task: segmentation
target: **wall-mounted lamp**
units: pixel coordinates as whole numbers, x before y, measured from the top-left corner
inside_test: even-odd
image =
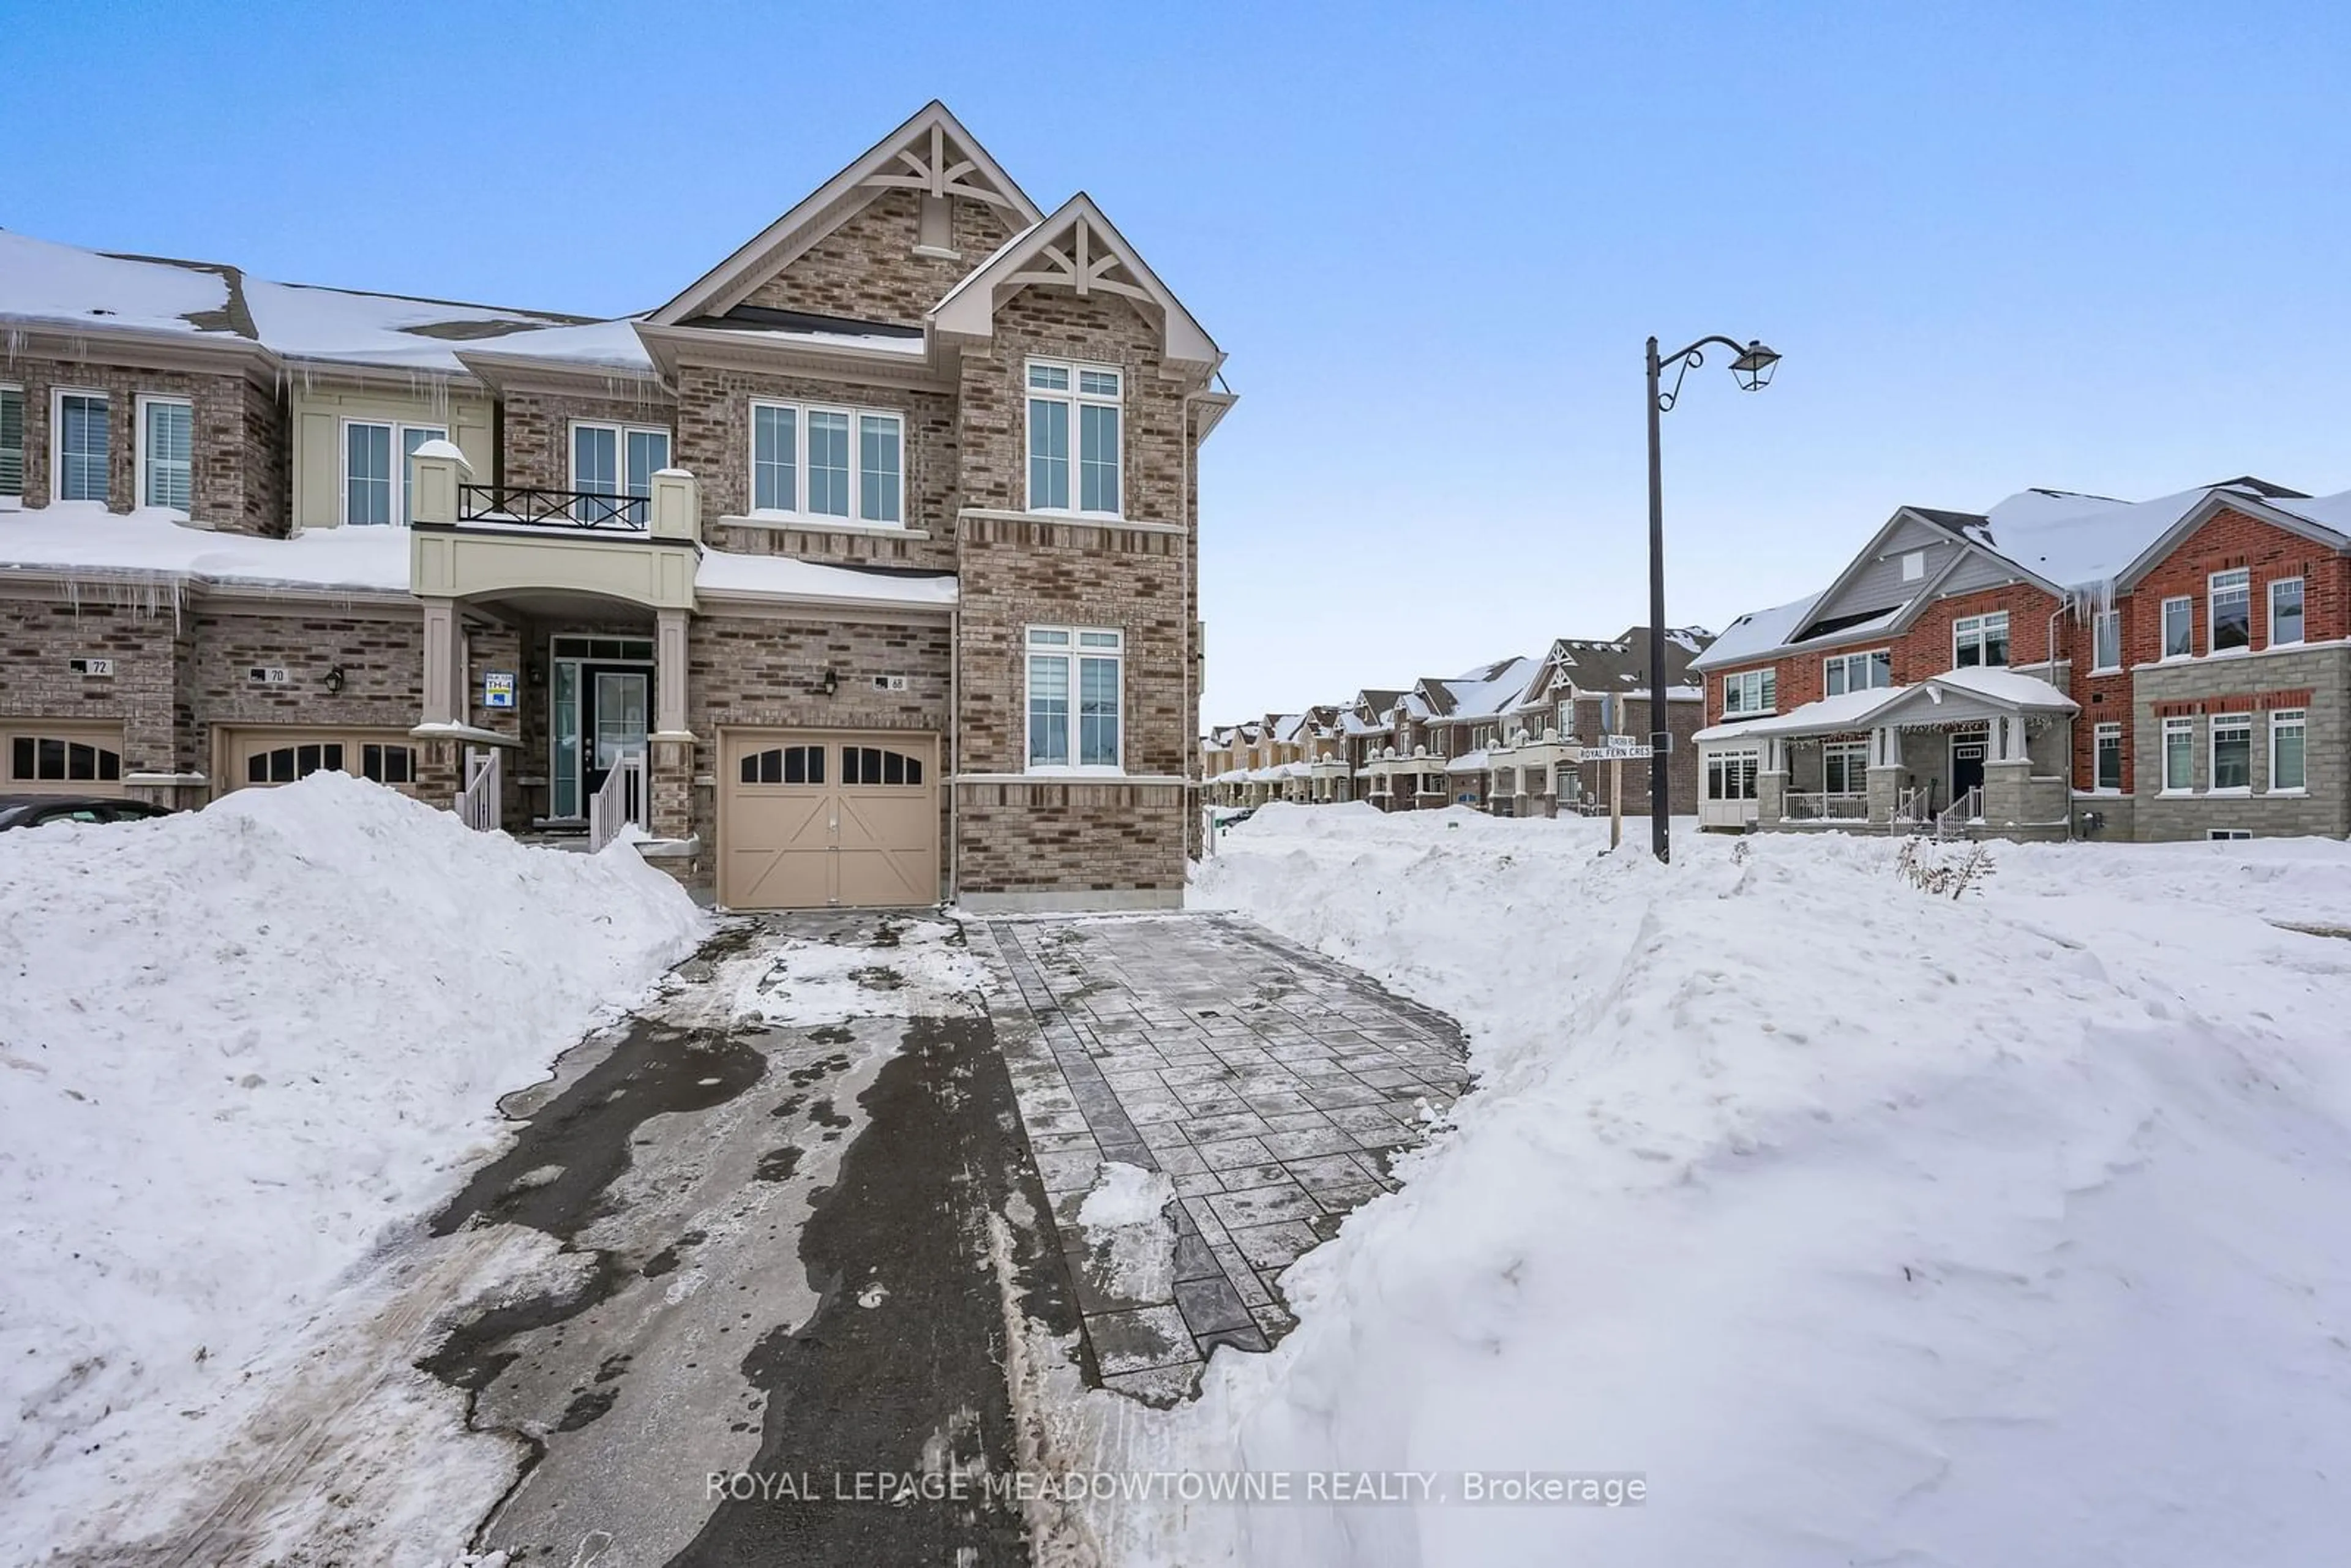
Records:
[[[323,677],[323,684],[330,695],[342,693],[346,683],[345,671],[338,665],[329,668]]]
[[[836,672],[829,665],[823,672],[820,684],[820,692],[827,696],[834,695],[837,689],[838,682]]]

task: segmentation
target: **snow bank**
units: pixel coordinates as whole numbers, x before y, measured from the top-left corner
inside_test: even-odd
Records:
[[[1228,836],[1196,892],[1375,972],[1467,1024],[1480,1082],[1432,1147],[1403,1162],[1404,1188],[1366,1207],[1283,1280],[1302,1323],[1270,1357],[1218,1353],[1198,1406],[1163,1416],[1092,1409],[1098,1462],[1148,1469],[1426,1470],[1606,1471],[1646,1474],[1646,1507],[1101,1508],[1093,1520],[1123,1563],[1333,1564],[1989,1563],[2303,1564],[2339,1555],[2342,1481],[2351,1463],[2351,1094],[2341,1042],[2351,1009],[2351,942],[2280,929],[2274,920],[2351,928],[2351,849],[2340,842],[1995,847],[1995,874],[1959,902],[1928,897],[1893,874],[1894,844],[1849,837],[1677,838],[1676,863],[1601,853],[1603,825],[1272,806]]]
[[[50,827],[0,834],[0,1219],[9,1266],[0,1281],[0,1559],[24,1562],[61,1533],[89,1497],[144,1486],[215,1438],[203,1418],[256,1358],[299,1324],[381,1235],[424,1210],[502,1136],[496,1097],[539,1078],[601,1008],[632,997],[697,941],[705,921],[672,881],[626,851],[596,857],[527,848],[375,785],[331,773],[279,789],[237,793],[200,812],[141,824]]]

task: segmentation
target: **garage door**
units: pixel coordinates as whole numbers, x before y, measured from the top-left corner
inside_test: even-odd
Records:
[[[890,907],[936,904],[939,895],[936,737],[931,733],[724,731],[719,768],[718,900],[729,908]]]
[[[418,758],[415,744],[403,730],[350,730],[275,727],[229,728],[224,735],[220,790],[282,785],[320,771],[340,771],[363,777],[413,793]]]
[[[72,794],[115,797],[122,795],[121,725],[0,718],[0,768],[5,768],[0,794]]]

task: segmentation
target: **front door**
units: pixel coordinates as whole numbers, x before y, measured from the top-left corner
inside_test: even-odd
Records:
[[[1984,780],[1987,743],[1980,741],[1955,742],[1951,748],[1952,800],[1957,801],[1971,789],[1980,788]]]
[[[604,669],[590,665],[582,668],[582,724],[585,795],[591,797],[602,786],[611,769],[625,756],[645,754],[647,747],[651,672],[643,669]]]

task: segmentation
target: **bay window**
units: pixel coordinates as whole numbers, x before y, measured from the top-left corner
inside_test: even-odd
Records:
[[[2006,666],[2009,661],[2009,612],[2001,611],[1954,619],[1953,627],[1953,663],[1954,668]]]
[[[2304,790],[2307,786],[2305,743],[2306,728],[2306,709],[2281,709],[2271,712],[2270,720],[2269,789],[2273,792]]]
[[[2273,580],[2268,586],[2269,620],[2268,646],[2274,647],[2303,643],[2305,633],[2304,579],[2298,578]]]
[[[1856,691],[1891,686],[1890,650],[1880,649],[1875,651],[1830,655],[1824,661],[1824,695],[1833,696]]]
[[[137,398],[138,423],[137,467],[139,505],[144,507],[166,508],[184,513],[191,509],[193,465],[193,406],[188,399],[143,395]]]
[[[840,519],[893,526],[904,523],[904,420],[897,413],[808,405],[758,400],[751,404],[751,504],[754,514]]]
[[[2244,568],[2213,573],[2209,577],[2210,652],[2216,653],[2245,649],[2251,646],[2251,607],[2250,571]]]
[[[1092,516],[1123,517],[1123,371],[1111,367],[1065,361],[1030,361],[1026,370],[1029,468],[1028,507],[1032,511],[1071,511]],[[1072,426],[1075,439],[1073,476]]]
[[[1122,730],[1123,637],[1119,630],[1063,627],[1030,627],[1027,632],[1028,769],[1117,773],[1123,770]]]
[[[55,393],[53,494],[57,501],[94,500],[103,503],[108,499],[110,441],[108,396],[101,392],[60,391]]]
[[[1707,798],[1711,801],[1756,800],[1756,780],[1761,755],[1756,752],[1714,754],[1707,760]]]

